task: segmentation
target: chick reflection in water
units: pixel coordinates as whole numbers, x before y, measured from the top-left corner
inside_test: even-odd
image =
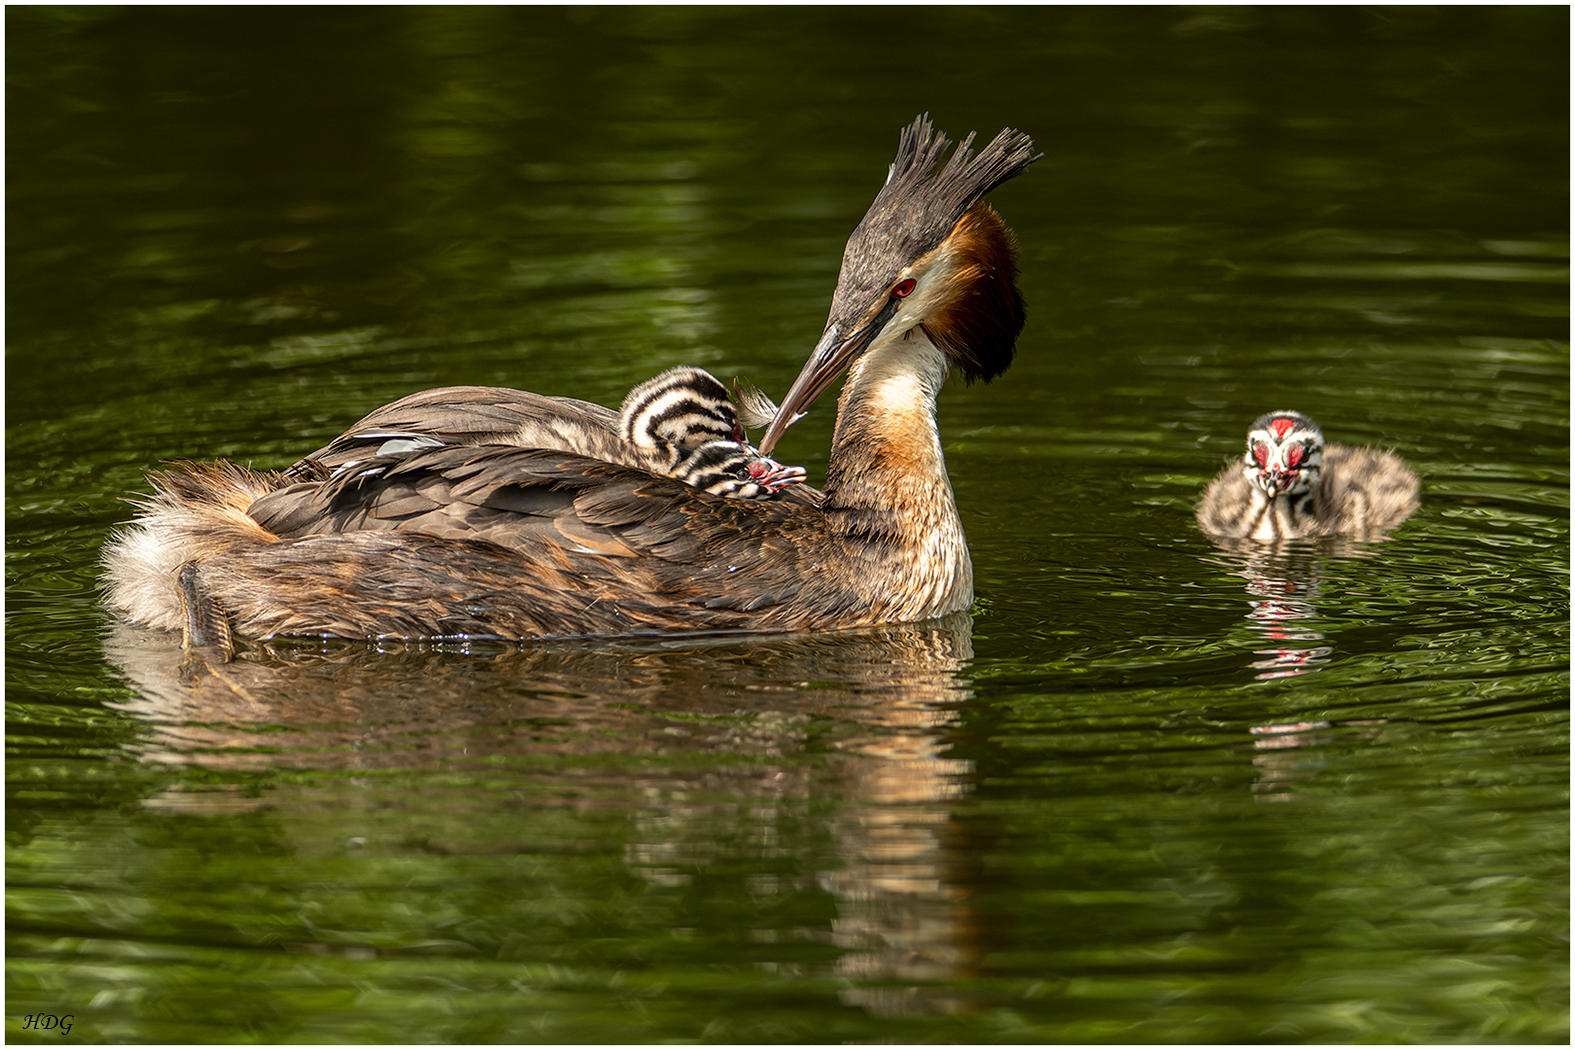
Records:
[[[1231,569],[1248,580],[1251,609],[1247,617],[1275,646],[1254,652],[1265,659],[1250,664],[1264,680],[1311,673],[1329,661],[1332,647],[1294,644],[1322,641],[1322,635],[1298,624],[1318,615],[1313,600],[1319,592],[1322,556],[1362,557],[1364,541],[1377,541],[1419,507],[1418,477],[1392,452],[1326,443],[1321,429],[1309,417],[1291,410],[1262,414],[1249,428],[1245,454],[1209,483],[1195,512],[1198,524],[1230,558]]]
[[[1321,643],[1325,637],[1308,623],[1319,615],[1315,601],[1321,588],[1321,563],[1317,545],[1289,542],[1268,546],[1250,542],[1216,540],[1224,556],[1214,559],[1248,582],[1249,610],[1246,619],[1267,641],[1270,647],[1253,650],[1258,659],[1247,665],[1258,672],[1255,677],[1265,679],[1292,677],[1314,672],[1329,662],[1334,649]]]

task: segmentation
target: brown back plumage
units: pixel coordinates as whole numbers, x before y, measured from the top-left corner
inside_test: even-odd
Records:
[[[325,481],[286,483],[250,505],[249,518],[278,542],[265,543],[217,518],[207,521],[193,552],[208,586],[250,634],[326,633],[358,637],[392,634],[407,636],[494,635],[510,638],[672,630],[790,630],[830,620],[845,627],[879,622],[900,597],[870,593],[861,607],[836,610],[848,598],[841,580],[869,560],[826,538],[836,530],[820,510],[803,502],[736,500],[707,496],[673,480],[560,452],[482,445],[444,447],[372,458]],[[221,502],[220,494],[191,498],[195,479],[183,474],[175,487],[159,478],[162,497],[178,485],[185,506]],[[279,580],[290,580],[292,602],[278,603]],[[813,558],[825,572],[811,572]]]
[[[311,453],[286,471],[286,477],[304,476],[318,467],[333,469],[378,453],[392,441],[390,452],[421,447],[421,438],[431,445],[506,444],[530,448],[557,448],[616,462],[626,446],[619,433],[619,413],[591,402],[500,387],[456,386],[422,390],[374,410],[327,445]]]

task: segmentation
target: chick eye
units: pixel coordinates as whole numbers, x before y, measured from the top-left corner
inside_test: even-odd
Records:
[[[916,279],[910,277],[902,280],[893,286],[890,293],[893,298],[905,298],[913,291],[916,286]]]
[[[750,480],[752,476],[751,468],[747,466],[742,466],[734,471],[734,476],[737,480],[744,481]]]

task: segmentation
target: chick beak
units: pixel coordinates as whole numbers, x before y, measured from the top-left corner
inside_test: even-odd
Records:
[[[1272,498],[1285,493],[1291,488],[1299,476],[1299,471],[1287,471],[1275,468],[1262,472],[1264,477],[1264,486],[1268,495]]]

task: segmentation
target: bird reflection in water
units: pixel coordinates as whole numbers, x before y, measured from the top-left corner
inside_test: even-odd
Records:
[[[1254,726],[1248,731],[1254,735],[1254,765],[1257,773],[1252,789],[1258,800],[1266,802],[1289,802],[1298,799],[1297,783],[1313,779],[1327,762],[1317,748],[1339,742],[1376,739],[1381,731],[1380,727],[1391,724],[1386,718],[1337,721],[1315,720]]]
[[[1221,553],[1215,560],[1247,581],[1248,607],[1246,619],[1269,645],[1252,651],[1256,659],[1248,664],[1258,679],[1270,680],[1311,674],[1328,664],[1334,650],[1312,624],[1320,614],[1316,602],[1322,583],[1321,557],[1325,547],[1342,541],[1287,540],[1272,544],[1257,541],[1216,538],[1215,542]]]
[[[1245,619],[1269,644],[1252,652],[1257,659],[1248,663],[1258,680],[1273,681],[1317,673],[1330,663],[1336,650],[1316,627],[1321,614],[1317,603],[1323,585],[1325,560],[1373,558],[1371,545],[1382,541],[1382,534],[1365,538],[1339,536],[1271,542],[1214,537],[1218,552],[1209,558],[1247,581],[1248,609]],[[1375,735],[1386,719],[1338,721],[1310,720],[1250,726],[1256,773],[1252,792],[1263,802],[1284,802],[1296,799],[1295,784],[1315,777],[1325,762],[1317,747],[1340,740],[1350,740],[1352,731],[1365,738]]]
[[[956,996],[937,985],[960,976],[982,949],[965,907],[967,862],[952,811],[970,790],[971,762],[948,755],[957,707],[974,695],[961,671],[972,657],[972,618],[964,613],[926,624],[760,639],[723,638],[524,646],[496,644],[490,653],[432,644],[248,643],[227,664],[187,663],[168,633],[119,623],[105,650],[135,689],[118,707],[147,724],[135,753],[147,762],[235,773],[285,770],[442,772],[443,784],[458,783],[457,820],[433,815],[431,798],[396,801],[401,836],[417,835],[430,853],[456,855],[557,849],[518,807],[522,790],[539,809],[625,808],[630,814],[622,855],[625,868],[652,886],[680,893],[695,875],[752,863],[779,873],[750,875],[747,889],[760,897],[827,892],[837,909],[826,927],[751,930],[755,943],[815,941],[841,949],[832,964],[803,963],[792,946],[765,969],[848,978],[844,1001],[882,1015],[953,1009]],[[144,801],[146,807],[212,817],[266,807],[294,851],[310,852],[323,832],[323,784],[284,778],[255,793],[171,789]],[[400,848],[377,839],[388,798],[357,800],[409,781],[336,781],[333,826],[368,850]],[[488,786],[512,768],[509,790],[464,787],[467,769],[485,773]],[[522,837],[519,847],[499,843],[498,829]],[[806,820],[809,813],[830,811],[825,826]],[[814,858],[795,875],[797,857]],[[801,839],[814,826],[811,850]]]
[[[1337,536],[1267,542],[1213,537],[1217,552],[1208,559],[1247,581],[1248,609],[1245,618],[1269,645],[1252,651],[1256,659],[1248,664],[1262,681],[1312,674],[1329,664],[1336,650],[1317,626],[1321,615],[1319,605],[1327,561],[1374,558],[1385,535],[1379,533],[1357,537]]]

